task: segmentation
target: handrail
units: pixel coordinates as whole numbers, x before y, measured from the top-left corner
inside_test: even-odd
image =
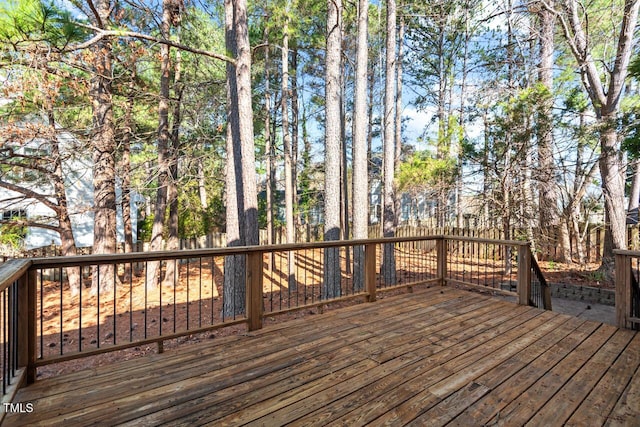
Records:
[[[640,268],[640,252],[636,251],[620,250],[615,250],[615,282],[616,320],[618,327],[640,330],[640,289],[634,268],[634,264],[636,271]]]
[[[4,291],[10,285],[24,275],[32,265],[32,261],[28,259],[12,259],[2,264],[2,268],[0,268],[0,292]]]
[[[533,276],[537,281],[532,281],[533,305],[539,308],[543,308],[546,310],[552,310],[551,297],[551,290],[536,259],[532,255],[531,260],[531,264]]]
[[[18,342],[30,344],[21,350],[21,366],[26,366],[27,383],[35,380],[35,369],[44,365],[157,342],[160,352],[164,341],[242,323],[251,330],[261,328],[263,318],[304,308],[323,306],[334,301],[364,297],[372,303],[378,291],[425,284],[445,284],[477,285],[489,279],[494,290],[499,291],[502,283],[518,283],[518,291],[530,296],[531,268],[525,261],[529,259],[529,242],[439,235],[240,247],[26,259],[0,265],[0,291],[11,286],[10,280],[21,286],[19,325],[12,328],[22,331]],[[227,294],[225,270],[233,255],[244,261],[245,295]],[[339,253],[336,266],[341,289],[335,294],[324,294],[325,262],[331,247]],[[385,245],[394,245],[395,273],[390,276],[383,274]],[[159,269],[170,282],[166,286],[161,279],[153,288],[148,282],[149,266],[164,260]],[[246,302],[245,311],[226,318],[226,303],[237,298]],[[86,288],[97,280],[112,280],[112,287],[104,293],[90,294]],[[68,284],[73,273],[80,284],[74,295]],[[186,297],[184,301],[175,296],[178,286]],[[170,266],[173,270],[173,277],[167,277]],[[176,314],[187,316],[178,321]],[[280,264],[272,264],[274,256]],[[186,326],[176,324],[185,320]]]
[[[477,238],[437,235],[432,236],[398,237],[391,237],[371,239],[341,240],[304,243],[295,243],[272,245],[243,246],[220,248],[192,249],[173,251],[135,252],[136,253],[114,254],[84,255],[57,257],[35,258],[30,259],[34,268],[81,266],[92,265],[98,263],[122,263],[152,261],[160,261],[170,259],[177,259],[234,255],[245,255],[251,253],[285,251],[321,248],[326,248],[372,244],[398,243],[420,241],[445,240],[455,240],[499,245],[514,246],[528,245],[528,242],[509,240],[494,240]]]
[[[640,258],[640,251],[628,250],[616,249],[614,250],[613,251],[614,255],[620,255]]]
[[[634,325],[637,330],[640,330],[640,285],[636,276],[632,268],[630,272],[631,284],[631,289],[630,312],[630,317],[629,319]]]

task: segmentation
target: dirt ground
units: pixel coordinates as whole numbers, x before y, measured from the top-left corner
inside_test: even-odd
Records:
[[[545,277],[549,283],[560,284],[570,284],[580,286],[586,286],[610,289],[615,289],[615,283],[611,280],[607,280],[603,273],[599,271],[600,263],[588,263],[583,265],[575,264],[566,264],[549,261],[541,261],[539,263]]]

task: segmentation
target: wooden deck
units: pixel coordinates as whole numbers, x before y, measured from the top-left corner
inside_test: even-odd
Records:
[[[271,326],[240,336],[219,338],[169,352],[40,381],[20,391],[15,401],[34,404],[32,414],[8,414],[3,425],[135,425],[139,426],[172,425],[329,425],[492,425],[640,425],[640,334],[604,325],[449,288],[433,287],[367,304],[362,304]]]

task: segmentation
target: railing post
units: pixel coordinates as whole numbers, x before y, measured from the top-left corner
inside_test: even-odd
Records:
[[[615,301],[616,323],[619,328],[627,328],[631,326],[628,323],[628,317],[630,313],[631,295],[631,258],[622,254],[616,253],[615,256]]]
[[[517,286],[518,292],[518,303],[521,305],[529,305],[531,298],[531,250],[529,244],[523,244],[518,247],[518,282]]]
[[[377,297],[376,292],[376,254],[377,244],[366,244],[364,248],[364,253],[365,285],[367,294],[367,302],[375,302]]]
[[[36,304],[37,298],[36,293],[37,271],[30,269],[27,274],[26,283],[27,292],[24,296],[26,300],[26,321],[24,324],[27,330],[26,335],[27,344],[26,349],[27,354],[21,357],[26,357],[26,380],[27,384],[33,384],[36,380],[36,369],[35,365],[37,353],[36,340],[37,335],[36,308]]]
[[[447,270],[446,272],[447,260],[447,243],[446,238],[443,237],[436,240],[437,250],[437,277],[441,286],[446,286],[446,278]]]
[[[246,306],[249,331],[257,330],[262,328],[263,302],[263,252],[252,252],[247,254],[246,271]]]
[[[17,365],[20,367],[24,367],[28,365],[29,359],[29,336],[28,332],[29,314],[29,300],[28,271],[18,281],[18,304],[17,309],[18,313],[17,348],[18,352],[17,357]]]

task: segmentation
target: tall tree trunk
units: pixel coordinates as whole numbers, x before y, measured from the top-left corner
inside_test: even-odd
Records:
[[[115,164],[115,155],[117,148],[114,136],[115,125],[113,120],[112,79],[113,70],[112,65],[112,46],[110,38],[104,38],[93,46],[92,75],[89,92],[92,105],[93,121],[92,139],[94,172],[93,176],[94,196],[94,233],[93,252],[97,254],[116,253],[116,204],[115,183],[116,177]],[[112,289],[116,278],[113,266],[94,267],[92,279],[92,293],[105,292]],[[99,27],[105,27],[109,22],[111,10],[111,1],[107,0],[96,1],[96,14],[95,19]]]
[[[311,202],[310,189],[310,180],[309,173],[311,166],[311,142],[309,137],[309,133],[307,129],[307,115],[304,101],[302,103],[302,120],[301,120],[303,148],[302,155],[302,169],[300,181],[302,199],[304,202],[304,212],[300,213],[304,215],[306,226],[306,242],[311,242],[310,206]]]
[[[234,132],[234,141],[238,141],[237,146],[240,161],[237,165],[242,176],[243,198],[243,209],[241,213],[244,217],[244,237],[246,245],[259,245],[257,186],[257,178],[255,166],[255,152],[253,122],[251,71],[251,48],[250,44],[246,0],[234,0],[234,22],[235,38],[237,51],[235,72],[237,76],[237,92],[233,100],[237,103],[237,112],[232,123],[238,123],[232,127],[238,129]],[[239,134],[237,139],[235,133]]]
[[[55,117],[53,106],[53,101],[48,95],[46,99],[46,104],[49,132],[51,136],[49,143],[51,151],[51,158],[53,161],[53,172],[50,176],[52,181],[55,196],[57,203],[56,216],[57,214],[59,232],[61,244],[61,251],[63,256],[73,256],[77,255],[77,250],[73,233],[73,230],[69,214],[68,206],[62,161],[62,156],[57,138]],[[81,274],[79,269],[74,267],[65,268],[71,293],[72,297],[79,293],[81,285]]]
[[[294,201],[293,174],[291,136],[289,118],[289,27],[287,16],[284,24],[281,54],[282,70],[281,91],[282,129],[284,156],[285,198],[285,221],[286,243],[295,243],[295,228],[293,207]],[[288,252],[287,275],[289,290],[295,290],[296,286],[294,270],[295,269],[294,254],[293,250]],[[284,12],[287,14],[288,10]]]
[[[367,100],[368,66],[368,0],[359,0],[358,4],[355,89],[354,100],[352,152],[353,172],[353,206],[358,208],[353,208],[353,239],[368,239],[369,192],[368,185],[367,158],[367,146],[368,136],[367,132],[369,123]],[[354,290],[359,291],[365,288],[364,247],[354,247]]]
[[[133,139],[134,127],[133,111],[135,100],[135,83],[136,71],[134,66],[131,70],[132,74],[128,86],[127,101],[125,109],[124,124],[124,130],[122,138],[122,150],[119,168],[122,174],[121,183],[121,190],[122,196],[121,200],[123,225],[124,249],[125,253],[133,252],[133,230],[131,212],[131,162],[130,158],[131,148],[131,140]],[[132,272],[132,264],[125,264],[124,271],[124,276],[125,280],[130,280]]]
[[[372,149],[373,137],[373,113],[374,105],[378,103],[375,102],[375,85],[376,81],[375,70],[375,65],[368,75],[368,91],[367,114],[368,121],[367,126],[367,174],[369,182],[373,182],[373,162],[372,157],[373,153]]]
[[[167,250],[175,251],[180,249],[179,222],[179,193],[178,189],[179,175],[179,162],[181,145],[180,140],[180,129],[182,118],[182,101],[184,90],[184,85],[182,81],[182,57],[181,52],[178,48],[175,53],[175,57],[173,69],[173,102],[172,121],[170,133],[171,138],[170,163],[170,179],[168,183],[168,193],[167,193],[169,208]],[[171,21],[176,29],[176,42],[180,43],[180,31],[181,13],[179,7],[174,7],[172,11]],[[169,285],[173,283],[175,277],[179,276],[179,272],[176,272],[177,262],[168,262],[166,266],[165,281]]]
[[[341,165],[340,169],[341,185],[341,239],[349,240],[351,235],[349,218],[350,214],[349,203],[349,190],[348,169],[346,127],[346,121],[345,113],[347,108],[346,103],[345,94],[347,90],[347,78],[344,73],[340,73],[341,94],[340,111],[341,135]],[[345,263],[345,273],[348,275],[352,274],[351,261],[351,248],[346,247],[344,252],[345,256],[344,265]],[[341,39],[344,40],[344,32],[342,31]]]
[[[226,67],[227,89],[227,107],[228,111],[226,141],[225,189],[226,199],[226,234],[228,247],[245,246],[245,240],[242,231],[244,227],[243,201],[242,174],[237,165],[240,164],[240,155],[234,146],[239,146],[237,124],[238,118],[237,103],[234,99],[238,92],[237,87],[237,77],[234,65],[227,63]],[[232,317],[244,313],[246,292],[245,286],[246,280],[245,272],[246,264],[246,258],[240,255],[225,256],[224,270],[223,299],[223,317]],[[234,6],[234,0],[225,0],[225,39],[227,51],[231,52],[233,57],[237,57],[236,37],[234,23],[235,19]]]
[[[615,119],[613,115],[604,120],[607,126],[600,135],[601,151],[599,163],[602,180],[603,192],[605,203],[605,211],[607,220],[604,245],[603,260],[603,268],[612,275],[614,265],[613,249],[626,249],[627,245],[626,226],[626,213],[624,200],[625,180],[625,170],[622,160],[622,154],[615,126]]]
[[[395,232],[396,215],[394,202],[395,142],[395,117],[394,112],[396,92],[396,4],[395,0],[387,0],[386,69],[383,124],[384,122],[384,168],[383,237],[395,237]],[[396,283],[396,272],[394,244],[385,244],[383,251],[383,276],[385,284],[392,285]]]
[[[562,227],[558,221],[560,214],[558,207],[558,193],[555,180],[556,171],[553,153],[554,146],[553,125],[553,82],[554,48],[555,15],[543,7],[538,14],[540,25],[539,44],[540,66],[538,72],[538,80],[545,92],[538,110],[536,127],[538,152],[538,180],[540,245],[547,247],[555,243],[553,236],[556,227]],[[561,241],[561,255],[559,262],[571,262],[571,257],[567,258],[565,253],[570,252],[570,248],[564,248],[567,242],[564,237]]]
[[[326,112],[325,135],[325,179],[324,240],[340,240],[340,168],[341,126],[340,121],[341,99],[341,89],[340,78],[341,68],[342,0],[328,0],[326,52],[325,81]],[[327,299],[341,296],[341,274],[339,252],[338,248],[326,248],[324,262],[324,277],[322,298]]]
[[[205,211],[209,208],[206,186],[206,180],[205,176],[203,160],[202,156],[200,156],[196,159],[197,165],[197,171],[198,193],[200,202],[200,206],[203,211]]]
[[[465,139],[466,133],[466,108],[467,88],[467,80],[469,72],[469,52],[471,36],[470,25],[470,20],[469,13],[472,6],[467,2],[464,7],[465,24],[462,69],[462,75],[460,87],[459,110],[460,146]],[[461,154],[456,163],[456,205],[457,227],[462,229],[464,221],[464,212],[462,204],[463,183],[462,170],[462,147],[459,148]]]
[[[265,28],[264,40],[266,45],[265,52],[265,89],[264,94],[265,98],[264,117],[264,136],[265,140],[266,172],[265,190],[266,196],[266,224],[267,244],[271,246],[274,242],[274,223],[273,214],[274,210],[273,191],[275,179],[275,174],[273,164],[274,151],[271,130],[271,109],[270,68],[270,48],[268,45],[268,28]],[[268,253],[268,269],[274,269],[274,260],[273,253]]]
[[[170,172],[171,178],[168,184],[168,193],[169,213],[167,250],[174,251],[180,249],[179,222],[179,193],[178,189],[179,175],[179,161],[181,145],[180,140],[180,127],[182,119],[182,100],[183,94],[182,71],[182,60],[181,51],[177,50],[175,55],[174,74],[174,101],[171,130],[171,155]],[[168,262],[166,268],[165,280],[168,285],[173,283],[177,266],[176,262]],[[174,16],[173,23],[178,20]],[[176,41],[179,42],[179,34]]]
[[[258,215],[253,126],[253,117],[251,93],[251,49],[249,41],[246,0],[225,0],[225,37],[226,47],[235,59],[235,66],[227,63],[227,97],[229,113],[227,140],[227,234],[228,246],[259,245]],[[225,257],[224,300],[223,312],[225,316],[233,316],[245,312],[246,280],[246,260],[243,256]],[[229,211],[236,207],[235,214]]]
[[[291,51],[291,68],[290,72],[291,84],[291,126],[292,148],[292,175],[293,201],[294,221],[297,230],[301,223],[299,209],[298,186],[298,171],[299,149],[299,112],[298,89],[298,46],[294,39]],[[296,235],[296,241],[300,240],[300,236]]]
[[[482,221],[487,229],[494,227],[495,222],[492,218],[491,213],[493,207],[491,195],[493,191],[490,173],[490,143],[489,136],[490,134],[488,113],[485,109],[483,112],[484,136],[482,158],[483,184],[482,190],[483,204],[483,216]]]
[[[156,201],[154,209],[154,217],[150,247],[150,251],[160,251],[164,249],[164,231],[165,219],[168,202],[169,188],[171,176],[170,164],[171,158],[169,147],[170,139],[169,117],[170,99],[170,46],[163,43],[160,48],[161,57],[160,70],[160,87],[158,111],[158,126],[157,133],[158,171]],[[161,278],[161,261],[148,262],[147,276],[146,274],[147,286],[151,289],[156,288]],[[171,8],[172,0],[163,0],[163,12],[161,26],[161,34],[167,41],[170,37],[171,19]]]
[[[396,68],[396,85],[394,131],[395,148],[394,161],[394,169],[397,174],[400,167],[402,151],[402,105],[403,71],[403,44],[405,29],[404,17],[400,16],[399,20],[398,41],[398,48]],[[400,219],[402,206],[402,195],[394,192],[394,204],[395,218],[394,225],[397,226]]]

